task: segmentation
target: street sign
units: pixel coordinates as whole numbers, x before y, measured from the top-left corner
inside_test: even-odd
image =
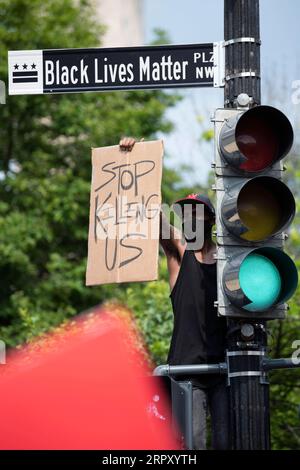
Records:
[[[151,46],[123,48],[58,49],[54,50],[8,51],[9,95],[99,91],[112,90],[141,89],[151,89],[172,87],[194,87],[223,86],[224,76],[224,51],[223,42],[202,44]]]

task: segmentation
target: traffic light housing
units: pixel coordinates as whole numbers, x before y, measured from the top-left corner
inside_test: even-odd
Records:
[[[295,213],[295,202],[292,192],[282,181],[283,164],[282,160],[290,151],[293,141],[293,129],[287,117],[279,110],[270,106],[256,106],[252,108],[230,109],[217,109],[214,117],[215,127],[215,188],[217,196],[216,235],[217,241],[218,305],[218,314],[230,317],[267,320],[277,318],[284,318],[288,300],[296,290],[298,279],[297,270],[293,261],[283,250],[283,243],[286,236],[285,231],[292,223]]]

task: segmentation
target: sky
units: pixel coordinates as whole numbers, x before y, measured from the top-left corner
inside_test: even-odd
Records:
[[[292,122],[297,137],[300,130],[300,104],[293,104],[292,97],[293,91],[292,82],[300,79],[300,42],[299,38],[300,0],[260,0],[261,57],[262,93],[262,104],[269,104],[277,107],[286,113]],[[212,88],[184,89],[184,100],[174,108],[167,112],[167,116],[174,124],[175,128],[171,135],[160,135],[164,140],[167,155],[166,164],[173,167],[182,163],[191,165],[194,171],[185,177],[189,182],[205,184],[213,157],[213,144],[201,143],[199,138],[202,132],[213,127],[209,119],[215,108],[223,106],[223,89]],[[150,43],[154,39],[153,29],[158,28],[167,31],[171,44],[198,43],[220,41],[224,39],[223,18],[223,0],[144,0],[144,12],[145,44]]]

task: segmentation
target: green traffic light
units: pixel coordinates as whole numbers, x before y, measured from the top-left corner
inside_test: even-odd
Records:
[[[253,253],[247,256],[241,264],[239,274],[239,280],[241,288],[246,296],[251,300],[251,303],[243,307],[245,309],[253,312],[267,309],[276,303],[281,290],[281,277],[279,271],[273,262],[265,256]]]

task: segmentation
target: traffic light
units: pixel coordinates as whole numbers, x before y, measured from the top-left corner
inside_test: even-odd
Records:
[[[279,110],[270,106],[256,106],[252,108],[217,109],[214,117],[215,127],[215,188],[217,196],[216,235],[217,235],[218,311],[220,315],[252,319],[263,319],[284,318],[287,307],[286,303],[296,290],[298,281],[297,269],[293,261],[283,250],[283,243],[286,236],[285,231],[293,220],[295,213],[295,202],[292,192],[282,181],[283,164],[282,160],[290,151],[293,141],[293,129],[287,117]]]

